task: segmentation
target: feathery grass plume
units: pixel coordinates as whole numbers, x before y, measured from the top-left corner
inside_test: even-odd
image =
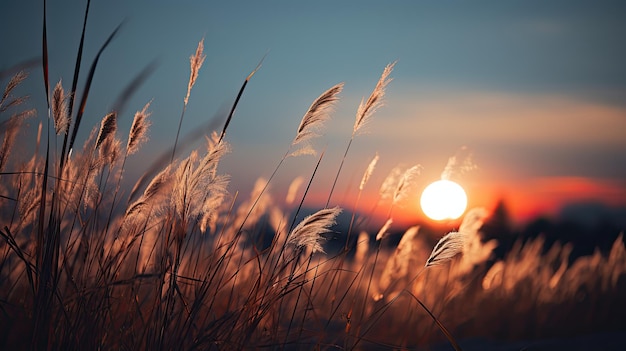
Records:
[[[204,37],[198,44],[195,54],[190,57],[190,75],[187,92],[184,101],[183,107],[179,121],[178,127],[170,161],[171,164],[174,160],[175,155],[179,137],[182,124],[186,110],[191,90],[197,79],[199,71],[206,57],[203,53],[204,45],[203,43]]]
[[[486,273],[481,283],[483,290],[488,291],[486,290],[494,289],[501,286],[503,282],[504,268],[504,261],[497,261],[492,265]]]
[[[12,149],[16,137],[18,132],[22,125],[23,120],[32,116],[35,115],[35,110],[27,110],[15,114],[7,121],[6,121],[2,127],[5,128],[4,137],[2,145],[0,148],[0,171],[2,171],[6,165],[7,161]]]
[[[398,202],[407,196],[408,190],[411,186],[416,177],[420,175],[421,169],[421,165],[415,165],[404,172],[397,185],[394,191],[393,196],[393,204]]]
[[[153,178],[144,191],[142,198],[144,201],[148,202],[160,194],[164,194],[169,185],[171,178],[170,169],[171,171],[171,166],[168,166],[162,170]]]
[[[244,229],[248,229],[254,225],[273,205],[274,201],[270,193],[265,192],[269,184],[270,181],[260,176],[255,182],[248,198],[240,204],[236,212],[235,218],[233,219],[231,229],[234,231],[233,236]]]
[[[38,130],[37,134],[36,141],[35,155],[37,155],[39,151],[38,152],[41,142],[41,137],[43,124],[41,121],[38,126]]]
[[[113,137],[117,129],[117,112],[111,112],[104,117],[101,122],[101,126],[96,140],[95,148],[97,149],[108,137]]]
[[[410,267],[414,267],[414,261],[416,260],[414,240],[419,231],[419,226],[413,226],[406,230],[392,256],[388,261],[382,274],[380,277],[378,286],[380,293],[379,297],[393,298],[386,291],[394,292],[389,288],[395,288],[390,285],[399,283],[399,280],[407,278]]]
[[[369,242],[370,238],[368,233],[362,230],[359,234],[357,241],[355,257],[354,261],[357,267],[361,267],[365,261],[365,259],[369,250]]]
[[[322,127],[323,125],[330,117],[329,113],[335,102],[339,99],[338,94],[343,90],[344,83],[339,83],[321,94],[311,105],[303,117],[297,131],[296,136],[292,142],[291,146],[305,142],[317,136],[316,130]]]
[[[362,101],[357,110],[356,118],[352,134],[341,161],[330,190],[326,205],[328,207],[348,153],[352,143],[357,133],[368,121],[376,110],[382,105],[386,87],[391,80],[389,76],[396,62],[392,63],[387,65],[384,70],[376,86],[367,101],[367,102]]]
[[[217,133],[213,133],[212,138],[208,139],[207,154],[198,161],[198,153],[194,152],[186,159],[181,164],[176,172],[173,198],[176,211],[181,218],[188,219],[200,215],[203,210],[204,203],[207,197],[214,196],[220,199],[222,198],[222,186],[227,180],[217,176],[216,172],[219,161],[223,155],[227,153],[229,149],[228,143],[218,141]]]
[[[56,134],[58,135],[67,133],[67,130],[69,126],[68,103],[68,99],[62,86],[62,81],[60,80],[55,86],[53,91],[52,104],[52,112]]]
[[[309,144],[290,155],[291,148],[295,145],[306,141],[315,136],[315,130],[320,127],[328,118],[328,111],[334,102],[338,100],[337,96],[341,91],[343,87],[343,83],[339,83],[325,92],[314,101],[305,114],[299,126],[295,137],[285,154],[280,160],[264,186],[259,193],[259,197],[263,194],[285,160],[290,156],[294,156],[305,153],[308,154],[314,154],[316,153]],[[227,126],[230,119],[230,114],[219,141],[221,141]],[[250,215],[256,204],[253,204],[247,217]],[[248,78],[259,68],[261,63],[260,62],[254,72],[252,72]],[[243,225],[247,219],[244,219]],[[258,198],[255,202],[260,200]]]
[[[401,166],[396,166],[391,170],[382,183],[379,192],[381,199],[387,199],[392,198],[395,191],[404,172],[403,171]]]
[[[112,133],[109,137],[105,138],[99,148],[99,154],[101,165],[112,165],[119,159],[122,154],[122,148],[120,140],[113,135]]]
[[[149,101],[143,108],[142,110],[135,113],[130,132],[127,145],[126,147],[128,156],[136,152],[139,148],[140,144],[147,140],[147,133],[148,129],[151,124],[148,118],[152,113],[147,111],[151,103]]]
[[[359,190],[361,191],[363,190],[365,185],[368,181],[372,174],[379,159],[379,155],[377,152],[374,157],[369,164],[362,178],[359,186]]]
[[[171,166],[169,165],[155,175],[144,191],[141,197],[127,208],[125,215],[125,217],[131,216],[131,214],[140,212],[146,205],[157,206],[163,202],[158,200],[164,195],[168,193],[171,188],[171,173],[170,175]]]
[[[194,55],[190,56],[190,77],[189,79],[187,93],[184,100],[185,105],[187,105],[191,90],[197,79],[199,71],[206,57],[203,52],[204,46],[204,37],[198,44],[196,51]]]
[[[2,98],[0,98],[0,113],[5,111],[12,106],[15,106],[21,104],[27,98],[23,97],[13,98],[10,102],[6,103],[10,96],[13,90],[27,78],[28,74],[22,71],[20,71],[14,75],[7,84],[3,93]]]
[[[191,184],[199,190],[199,200],[203,203],[195,214],[203,216],[203,222],[210,223],[216,221],[217,210],[228,193],[227,189],[230,179],[229,175],[217,175],[217,167],[220,160],[225,154],[229,152],[229,144],[224,142],[218,142],[218,135],[213,131],[211,138],[207,137],[207,154],[201,161],[198,168],[194,173],[193,177],[198,180]]]
[[[285,203],[288,205],[292,205],[295,200],[298,190],[302,185],[304,182],[304,178],[301,176],[297,176],[290,184],[287,194],[285,198]]]
[[[174,181],[173,186],[171,200],[172,207],[175,213],[181,218],[187,218],[191,193],[189,184],[194,163],[197,162],[198,156],[197,150],[193,150],[189,156],[181,161],[173,174]]]
[[[28,77],[28,73],[24,71],[20,71],[13,75],[12,77],[9,81],[6,86],[1,100],[2,102],[6,100],[11,93],[13,89],[14,89],[20,84]]]
[[[228,194],[228,186],[230,181],[230,177],[226,175],[221,175],[214,178],[203,202],[202,208],[200,212],[201,217],[200,222],[200,229],[202,233],[206,232],[208,227],[215,228],[217,221],[219,212],[218,211],[224,200]]]
[[[470,272],[478,265],[483,263],[492,256],[493,251],[497,246],[497,240],[494,239],[484,242],[483,241],[478,231],[479,231],[488,215],[488,211],[483,208],[471,208],[465,215],[458,231],[464,233],[466,237],[461,258],[456,267],[454,275],[460,276]]]
[[[442,264],[452,259],[457,253],[461,252],[465,244],[466,238],[466,234],[461,232],[450,232],[440,239],[434,248],[426,262],[425,267],[427,267]]]
[[[477,168],[477,166],[472,160],[472,155],[465,146],[458,151],[456,155],[449,158],[444,170],[441,175],[441,179],[449,180],[456,174],[463,174],[467,172],[471,171]]]
[[[349,244],[353,226],[356,215],[357,208],[365,185],[369,179],[378,161],[379,156],[377,152],[374,157],[370,162],[367,168],[362,177],[361,181],[359,185],[359,190],[356,201],[354,202],[354,206],[352,212],[352,214],[346,237],[345,245],[345,249],[347,249]]]
[[[466,213],[460,226],[459,229],[460,232],[475,233],[480,229],[488,215],[488,211],[485,208],[479,207],[473,208]]]
[[[622,230],[614,242],[611,248],[607,262],[606,273],[609,275],[610,279],[611,286],[614,287],[619,283],[620,277],[624,274],[622,270],[626,261],[626,247],[624,244],[624,233]],[[570,252],[568,252],[562,256],[563,260],[562,266],[566,266],[567,260],[571,251],[570,247]]]
[[[287,243],[298,248],[306,248],[312,251],[310,253],[320,252],[325,253],[321,244],[321,240],[325,238],[321,235],[331,232],[330,227],[336,224],[336,218],[342,211],[342,209],[338,207],[320,210],[313,214],[306,217],[293,229],[288,238]]]
[[[382,240],[386,235],[388,230],[393,222],[393,218],[389,218],[381,228],[377,234],[376,237],[376,241]]]
[[[12,107],[20,105],[27,101],[29,98],[29,96],[20,96],[14,98],[7,104],[1,107],[0,108],[0,113],[4,112]]]
[[[377,109],[384,105],[385,90],[387,86],[392,79],[389,76],[397,62],[393,62],[386,66],[381,76],[374,89],[367,100],[366,102],[362,100],[357,110],[356,118],[353,130],[353,136],[366,124],[367,124],[371,117]]]

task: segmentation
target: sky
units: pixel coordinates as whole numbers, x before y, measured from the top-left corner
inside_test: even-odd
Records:
[[[376,201],[381,183],[394,167],[422,166],[412,195],[394,209],[394,214],[408,222],[420,219],[419,192],[430,182],[439,179],[450,157],[471,162],[471,170],[455,173],[455,180],[467,190],[470,205],[491,208],[503,198],[516,221],[543,214],[556,215],[566,204],[594,202],[613,208],[626,208],[626,3],[619,1],[508,1],[504,2],[402,1],[114,1],[92,1],[87,24],[82,81],[97,51],[116,26],[123,22],[121,30],[100,58],[85,112],[84,126],[95,126],[110,109],[124,88],[143,68],[156,61],[156,69],[134,94],[119,118],[119,132],[128,130],[135,112],[151,101],[150,141],[129,165],[128,178],[141,173],[152,160],[173,144],[189,79],[189,58],[203,38],[207,57],[191,94],[182,127],[182,135],[209,125],[221,131],[223,119],[245,78],[264,56],[263,64],[249,82],[226,134],[232,151],[223,159],[219,169],[232,176],[230,191],[246,197],[258,177],[268,178],[292,142],[301,119],[312,101],[331,86],[344,81],[344,89],[322,136],[313,145],[324,154],[307,199],[313,205],[323,206],[351,135],[359,101],[369,96],[385,66],[396,61],[384,106],[374,114],[365,132],[354,137],[330,204],[353,208],[361,176],[376,152],[381,158],[361,198],[359,208],[365,212]],[[0,71],[41,55],[42,1],[9,1],[0,2],[0,30],[3,34]],[[47,19],[51,85],[61,80],[65,88],[70,89],[86,1],[49,1]],[[285,160],[270,188],[277,197],[284,196],[292,180],[299,176],[310,179],[318,157],[303,156]],[[46,118],[41,68],[35,66],[22,91],[32,96],[29,103],[40,110],[35,122]],[[390,204],[380,204],[381,212],[386,212]],[[180,158],[190,150],[180,150]]]

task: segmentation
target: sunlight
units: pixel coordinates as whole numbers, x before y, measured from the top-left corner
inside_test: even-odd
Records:
[[[436,220],[456,219],[460,217],[466,209],[467,203],[467,196],[463,188],[458,184],[452,181],[443,179],[434,182],[427,186],[423,192],[420,201],[421,207],[424,213],[431,219]]]

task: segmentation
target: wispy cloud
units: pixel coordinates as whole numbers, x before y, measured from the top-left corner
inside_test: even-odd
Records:
[[[395,123],[378,126],[377,132],[396,138],[426,138],[432,140],[459,140],[463,142],[500,143],[528,143],[550,145],[586,145],[609,144],[626,146],[626,141],[621,131],[626,130],[626,108],[581,100],[572,97],[556,95],[533,95],[509,94],[494,92],[442,92],[438,94],[398,97],[390,103]]]

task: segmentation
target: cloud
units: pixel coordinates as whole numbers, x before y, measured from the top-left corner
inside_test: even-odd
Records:
[[[389,103],[394,123],[386,123],[377,129],[377,133],[396,138],[426,138],[432,141],[453,140],[460,140],[464,143],[517,144],[529,144],[550,146],[585,145],[589,146],[602,145],[626,146],[626,138],[622,135],[626,127],[626,108],[579,100],[572,97],[553,95],[527,95],[492,92],[442,92],[411,96],[405,95]]]

